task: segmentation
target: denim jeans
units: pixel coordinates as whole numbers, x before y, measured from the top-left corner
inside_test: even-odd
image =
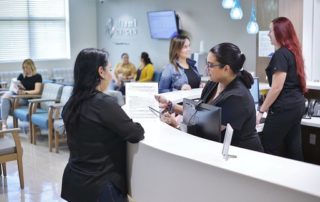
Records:
[[[98,202],[128,202],[127,195],[122,194],[120,190],[119,190],[110,182],[108,182],[104,187],[99,197]]]

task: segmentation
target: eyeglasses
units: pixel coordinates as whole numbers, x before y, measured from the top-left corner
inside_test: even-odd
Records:
[[[219,67],[223,67],[225,65],[221,64],[215,64],[208,62],[206,62],[206,67],[209,68],[213,68],[217,66]]]

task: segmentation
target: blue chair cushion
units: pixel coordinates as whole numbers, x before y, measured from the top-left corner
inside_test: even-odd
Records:
[[[13,112],[14,117],[15,117],[20,120],[23,121],[29,121],[28,114],[29,116],[28,111],[28,107],[21,107],[19,108],[14,110],[14,114]],[[46,113],[46,111],[42,109],[37,109],[37,111],[35,112],[40,113]]]
[[[32,114],[31,120],[34,125],[36,125],[42,129],[48,129],[48,113],[34,113],[36,114]]]

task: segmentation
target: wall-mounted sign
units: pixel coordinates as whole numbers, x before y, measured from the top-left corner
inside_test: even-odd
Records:
[[[111,38],[130,38],[135,36],[138,34],[137,27],[137,20],[138,19],[127,16],[123,16],[116,19],[112,18],[113,17],[108,17],[106,21],[106,31],[107,35]]]
[[[259,31],[259,36],[258,53],[259,57],[271,57],[275,50],[274,46],[271,43],[271,41],[268,35],[269,31]]]

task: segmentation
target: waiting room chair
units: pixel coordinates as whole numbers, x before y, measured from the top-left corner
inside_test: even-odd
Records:
[[[25,188],[24,187],[23,165],[22,160],[23,151],[22,150],[19,134],[20,129],[18,128],[14,128],[12,129],[0,130],[0,136],[5,136],[1,138],[0,139],[0,162],[2,169],[3,176],[7,176],[6,169],[6,162],[16,160],[18,165],[18,169],[20,184],[21,189]],[[9,137],[3,135],[5,135],[6,134],[11,134],[13,138],[13,139]]]
[[[59,121],[61,118],[61,112],[60,107],[64,106],[66,102],[67,102],[71,95],[73,88],[72,86],[64,86],[62,90],[60,101],[59,103],[55,103],[49,106],[48,112],[44,113],[37,113],[31,114],[31,118],[32,130],[34,131],[33,135],[34,139],[34,143],[36,143],[37,135],[35,131],[35,127],[37,126],[41,129],[47,129],[48,131],[48,139],[49,151],[52,152],[53,145],[55,145],[56,150],[57,152],[57,147],[59,147],[59,137],[55,137],[58,136],[55,134],[54,127],[54,122]],[[53,138],[55,139],[55,143],[53,144]]]
[[[155,70],[154,72],[152,81],[157,82],[159,82],[162,74],[162,71],[160,70]]]
[[[123,106],[125,104],[124,97],[120,91],[112,90],[108,90],[104,92],[104,93],[109,95],[115,98],[116,102],[121,106]]]
[[[33,135],[35,131],[32,131],[32,124],[30,120],[30,115],[33,113],[47,113],[48,111],[49,106],[56,102],[58,102],[60,99],[61,94],[62,86],[61,84],[51,83],[45,83],[43,88],[41,97],[37,99],[32,99],[28,100],[29,102],[29,106],[24,106],[18,107],[14,106],[13,115],[14,128],[18,127],[18,120],[23,121],[29,121],[29,134],[30,142],[35,144]],[[25,98],[21,95],[16,95],[18,96],[12,96],[15,98],[15,102],[17,102],[16,100],[20,98]]]

